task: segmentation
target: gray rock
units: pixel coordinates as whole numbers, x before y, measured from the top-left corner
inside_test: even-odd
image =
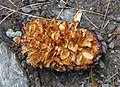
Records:
[[[112,42],[108,45],[109,47],[109,48],[113,49],[115,45],[114,46],[114,42]]]
[[[118,78],[117,77],[117,82],[120,83],[120,79]]]
[[[118,18],[114,18],[114,21],[118,23],[120,23],[120,17],[116,17]]]
[[[108,34],[108,38],[112,36],[114,34]]]
[[[39,9],[38,6],[32,6],[31,8],[32,10],[36,10],[37,11]]]
[[[120,53],[120,50],[115,50],[115,52]]]
[[[83,83],[82,82],[81,87],[85,87],[85,83]]]
[[[92,87],[92,83],[85,83],[85,87]]]
[[[112,25],[108,25],[107,33],[111,33],[115,31],[117,27],[116,25],[110,24]]]
[[[114,62],[117,62],[119,60],[115,59],[114,58]]]
[[[112,49],[111,53],[115,53],[114,49],[113,51]]]
[[[107,42],[111,42],[113,38],[114,37],[110,37],[107,41]]]
[[[22,11],[26,13],[29,13],[33,10],[29,7],[25,7],[21,9],[23,10]]]
[[[16,58],[15,54],[8,49],[7,48],[5,44],[3,43],[1,43],[0,46],[0,87],[28,87],[27,82],[27,78],[25,74],[24,76],[24,74],[17,61],[16,62]]]
[[[67,87],[65,86],[59,82],[58,84],[57,82],[57,87]]]
[[[97,63],[99,61],[102,56],[103,55],[98,55],[95,60]]]
[[[22,36],[22,32],[20,31],[16,31],[15,34],[16,32],[16,36]]]
[[[101,74],[100,77],[105,78],[104,74]]]
[[[103,40],[103,37],[101,35],[97,34],[98,39],[101,41]]]
[[[48,9],[48,5],[43,5],[42,8],[44,10]]]
[[[36,16],[40,16],[40,13],[38,12],[36,12]]]
[[[27,1],[31,3],[33,1],[34,0],[29,0]],[[22,0],[22,2],[25,2],[27,0]]]
[[[103,61],[100,60],[100,64],[99,62],[100,67],[105,69],[106,67]]]
[[[71,2],[75,2],[75,0],[70,0]]]
[[[80,26],[85,27],[90,27],[92,25],[86,20],[84,20],[80,22]]]
[[[8,31],[6,31],[6,35],[10,38],[17,36],[16,35],[16,34],[12,29],[8,29]]]
[[[105,84],[103,84],[102,87],[109,87],[109,84],[107,83]]]
[[[38,0],[36,1],[43,2],[48,1],[46,0]]]
[[[17,36],[22,36],[22,32],[20,31],[16,31],[15,33],[12,29],[8,29],[8,31],[6,31],[6,35],[10,38],[13,38]]]
[[[117,35],[112,35],[112,36],[108,38],[107,42],[111,42],[116,36]]]
[[[41,17],[42,15],[43,17],[47,14],[46,11],[42,11],[41,13]]]
[[[60,7],[64,8],[66,6],[66,2],[64,0],[60,0]]]
[[[73,13],[75,13],[75,9],[71,8],[72,9],[65,9],[60,16],[60,18],[66,20],[70,22],[72,21],[75,14]],[[57,16],[59,13],[58,11],[58,13]]]

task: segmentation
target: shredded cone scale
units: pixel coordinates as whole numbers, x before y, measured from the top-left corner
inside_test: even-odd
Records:
[[[96,58],[100,53],[100,43],[97,38],[94,32],[83,28],[80,28],[76,26],[77,22],[73,22],[69,24],[65,21],[63,22],[59,21],[54,18],[52,20],[42,19],[36,19],[32,20],[29,22],[27,22],[23,29],[23,36],[19,39],[20,41],[22,53],[27,53],[28,57],[27,58],[27,63],[31,64],[34,67],[38,67],[42,68],[44,67],[54,69],[58,71],[78,70],[85,69],[86,69],[92,65],[93,65],[96,59]]]

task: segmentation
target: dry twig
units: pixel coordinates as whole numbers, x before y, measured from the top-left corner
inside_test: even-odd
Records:
[[[0,21],[0,24],[4,21],[11,15],[15,12],[12,12],[9,14]]]
[[[104,26],[100,31],[101,31],[100,34],[101,34],[105,31],[103,31],[109,23],[109,21],[108,19]]]
[[[104,16],[104,15],[96,12],[85,10],[82,9],[81,11],[84,12],[92,13],[100,16]]]
[[[3,21],[7,20],[5,19],[7,18],[11,15],[17,12],[17,13],[28,16],[36,18],[43,18],[41,17],[29,14],[22,12],[18,11],[21,9],[25,7],[33,6],[38,5],[42,4],[41,5],[48,3],[49,2],[45,2],[43,3],[38,3],[27,5],[17,9],[18,10],[14,10],[10,8],[6,7],[2,5],[0,5],[0,7],[3,7],[0,9],[4,9],[3,8],[8,10],[12,13],[9,14],[4,18],[0,21],[0,25]],[[11,2],[11,3],[12,3],[13,2]],[[48,18],[48,20],[49,20],[49,19]],[[10,0],[10,1],[11,1],[11,0]]]
[[[106,80],[108,81],[114,77],[119,73],[117,72],[115,73],[109,78]]]
[[[62,8],[57,17],[57,20],[59,18],[64,9],[65,8]]]
[[[118,70],[117,72],[113,74],[113,75],[103,82],[101,82],[103,83],[99,86],[102,87],[102,85],[106,82],[110,80],[118,74],[119,74]]]
[[[104,30],[109,23],[110,21],[108,19],[104,26],[102,30]]]
[[[9,0],[8,0],[11,4],[17,8],[19,8],[17,6],[13,1]]]
[[[2,8],[0,8],[0,11],[4,9]]]
[[[57,79],[60,78],[52,72],[50,71],[53,76]]]
[[[95,28],[99,29],[89,18],[85,15],[84,16]]]
[[[104,17],[106,16],[102,14],[97,12],[87,10],[81,9],[76,9],[79,11],[80,10],[84,13],[89,13],[97,15]],[[107,17],[111,19],[110,15],[109,17],[108,15]]]
[[[89,80],[91,77],[91,75],[90,75],[83,80]],[[95,74],[92,75],[95,76]]]
[[[107,5],[106,11],[104,17],[103,24],[102,22],[101,29],[103,30],[104,25],[107,13],[109,8],[110,2],[110,0]]]
[[[112,81],[112,86],[115,87],[115,80],[114,82],[115,78],[113,78]],[[113,74],[113,73],[112,72],[112,74]]]
[[[20,9],[28,7],[37,6],[35,5],[40,5],[49,4],[51,2],[44,2],[42,3],[36,3],[24,6],[19,8]]]
[[[64,10],[66,8],[62,8],[57,17],[57,19],[58,19]],[[68,0],[66,2],[62,0],[65,5],[68,3]]]

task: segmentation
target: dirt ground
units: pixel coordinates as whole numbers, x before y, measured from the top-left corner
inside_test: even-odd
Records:
[[[117,31],[118,29],[120,33],[120,29],[120,1],[118,0],[67,0],[17,0],[0,0],[0,42],[5,42],[10,49],[11,51],[15,52],[18,59],[17,60],[26,75],[27,75],[28,79],[28,86],[31,87],[120,87],[120,39],[120,35]],[[94,78],[94,82],[91,78],[91,70],[83,71],[75,71],[63,72],[59,72],[49,69],[44,69],[34,68],[26,63],[26,56],[21,54],[20,49],[20,47],[16,46],[14,46],[14,42],[13,39],[6,35],[6,33],[8,29],[12,29],[14,31],[22,31],[22,28],[25,23],[31,19],[35,18],[36,17],[43,17],[48,18],[50,19],[54,17],[60,20],[66,20],[70,22],[73,18],[76,12],[81,9],[83,10],[82,20],[81,18],[80,26],[86,28],[93,30],[97,32],[102,36],[108,47],[107,52],[101,59],[99,65],[98,65],[93,69],[92,70],[92,74]],[[94,85],[97,84],[97,86]],[[43,4],[38,4],[41,3]]]

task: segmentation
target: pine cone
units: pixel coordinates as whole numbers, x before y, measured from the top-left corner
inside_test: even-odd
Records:
[[[65,20],[64,22],[56,20],[54,17],[52,20],[42,19],[35,19],[31,21],[26,23],[23,30],[23,35],[20,39],[21,48],[22,50],[22,54],[27,53],[28,57],[27,58],[27,62],[31,64],[34,67],[40,67],[40,68],[44,67],[54,69],[58,71],[78,70],[85,69],[89,68],[92,64],[93,66],[96,61],[98,56],[101,55],[102,51],[101,48],[101,44],[96,35],[94,32],[87,29],[82,28],[78,28],[76,25],[79,23],[77,22],[73,22],[70,24],[68,24]]]

